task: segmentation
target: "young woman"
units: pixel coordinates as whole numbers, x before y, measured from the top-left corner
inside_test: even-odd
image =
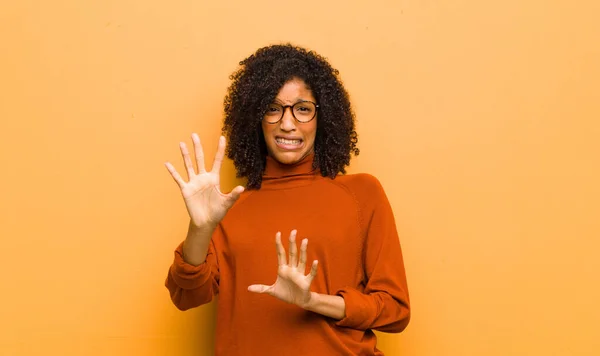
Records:
[[[354,117],[347,93],[338,77],[338,72],[321,56],[311,51],[289,45],[275,45],[260,49],[240,63],[240,68],[231,76],[232,82],[225,99],[224,133],[229,143],[225,152],[225,138],[221,137],[212,170],[205,170],[203,152],[198,134],[192,135],[196,169],[186,144],[180,146],[188,178],[186,182],[169,162],[167,168],[181,190],[190,218],[188,235],[177,248],[165,282],[173,302],[182,311],[210,302],[218,294],[215,354],[223,355],[383,355],[376,347],[376,337],[372,330],[401,333],[410,319],[409,299],[401,249],[392,211],[383,189],[376,178],[367,174],[346,175],[345,168],[349,163],[351,154],[358,154]],[[219,173],[225,153],[234,163],[239,177],[247,178],[247,188],[239,186],[226,194],[219,190]]]

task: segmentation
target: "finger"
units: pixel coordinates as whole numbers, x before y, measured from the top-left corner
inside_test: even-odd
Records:
[[[241,194],[245,189],[245,188],[241,186],[238,186],[232,190],[229,194],[225,194],[227,199],[225,205],[227,209],[231,208],[234,204],[239,198]]]
[[[286,261],[285,250],[282,244],[281,239],[281,233],[277,231],[276,238],[276,251],[277,249],[278,262],[279,266],[284,266],[286,265]]]
[[[243,186],[236,186],[228,195],[227,193],[227,197],[232,205],[238,199],[245,189]]]
[[[189,155],[189,152],[187,147],[185,143],[184,142],[180,142],[180,147],[182,155],[184,162],[184,164],[188,174],[188,179],[191,179],[195,174],[193,164]]]
[[[218,146],[213,165],[212,170],[211,172],[215,173],[219,173],[220,171],[224,155],[225,149],[225,139],[222,135],[219,139]]]
[[[192,139],[194,147],[195,157],[196,159],[197,169],[199,173],[204,173],[206,172],[204,162],[204,155],[203,150],[200,139],[197,133],[193,133],[192,135]]]
[[[307,256],[307,249],[308,239],[303,239],[301,243],[299,261],[297,269],[303,274],[305,273],[305,268]]]
[[[172,177],[181,189],[185,184],[185,182],[183,179],[170,162],[166,162],[165,165]]]
[[[267,293],[270,291],[271,287],[271,286],[264,285],[258,284],[254,284],[256,285],[251,285],[248,287],[248,291],[256,293]]]
[[[319,261],[315,260],[312,265],[310,273],[307,277],[310,284],[313,280],[315,278],[317,274],[318,262]]]
[[[298,255],[297,248],[295,240],[297,232],[296,230],[292,230],[292,231],[289,238],[289,264],[292,268],[297,266],[298,259]]]

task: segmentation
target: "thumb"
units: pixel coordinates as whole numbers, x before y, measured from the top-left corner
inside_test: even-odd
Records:
[[[236,186],[229,194],[225,195],[227,196],[227,203],[230,208],[239,198],[245,189],[243,186]]]
[[[248,291],[256,293],[263,293],[268,292],[268,291],[270,288],[270,286],[259,284],[254,284],[256,285],[251,285],[248,287]]]

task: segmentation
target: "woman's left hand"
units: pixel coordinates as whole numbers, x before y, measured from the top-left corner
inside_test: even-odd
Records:
[[[296,230],[292,230],[289,239],[289,261],[286,261],[286,253],[281,241],[281,232],[276,233],[276,246],[279,266],[276,280],[274,284],[270,286],[258,284],[252,285],[248,287],[249,291],[257,293],[265,293],[273,296],[283,301],[297,305],[305,309],[310,303],[312,296],[310,289],[311,284],[317,273],[317,269],[318,261],[313,261],[311,270],[309,274],[305,276],[306,260],[306,255],[308,239],[302,239],[299,257],[296,244]]]

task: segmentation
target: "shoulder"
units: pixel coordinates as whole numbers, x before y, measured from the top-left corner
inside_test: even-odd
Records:
[[[343,186],[350,190],[356,194],[368,194],[379,193],[383,192],[383,188],[381,182],[374,176],[370,174],[366,173],[360,173],[356,174],[339,175],[332,181],[335,183]]]
[[[383,187],[378,178],[370,174],[364,173],[354,174],[340,175],[330,182],[343,188],[347,193],[352,195],[356,204],[359,215],[359,223],[362,228],[366,228],[374,216],[383,212],[390,210],[389,202]]]
[[[339,175],[331,182],[341,187],[354,197],[358,205],[368,210],[372,209],[381,202],[387,200],[387,198],[381,183],[375,176],[367,173],[360,173],[356,174]]]

